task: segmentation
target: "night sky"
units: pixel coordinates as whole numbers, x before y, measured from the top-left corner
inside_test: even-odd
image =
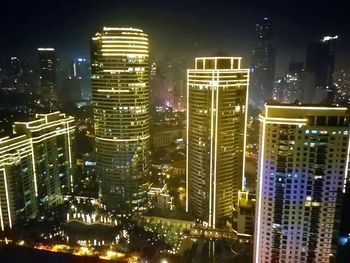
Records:
[[[0,57],[3,61],[7,57],[16,55],[31,59],[35,58],[36,54],[35,49],[40,46],[51,46],[56,48],[59,57],[65,61],[69,61],[74,57],[89,57],[89,38],[102,26],[129,26],[141,28],[149,34],[151,51],[156,57],[185,58],[191,62],[192,56],[208,56],[213,55],[219,51],[224,51],[230,55],[243,56],[245,65],[249,66],[254,37],[254,25],[265,16],[270,17],[274,22],[274,44],[276,51],[277,62],[276,67],[276,76],[284,72],[287,68],[288,61],[304,61],[306,45],[308,40],[320,38],[324,35],[340,34],[340,40],[338,45],[337,62],[337,67],[348,66],[346,60],[350,53],[350,8],[346,6],[346,1],[319,1],[297,0],[292,1],[234,0],[198,1],[180,0],[170,1],[162,0],[156,1],[122,0],[69,1],[65,0],[28,1],[13,1],[5,0],[1,2],[0,15],[1,37],[0,46],[1,50]]]

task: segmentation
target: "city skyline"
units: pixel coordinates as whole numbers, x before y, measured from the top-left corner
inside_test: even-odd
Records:
[[[277,62],[276,67],[278,75],[284,73],[290,60],[298,61],[304,58],[308,41],[320,39],[326,35],[341,35],[338,47],[340,54],[337,58],[337,64],[349,66],[344,57],[348,52],[348,22],[342,14],[346,9],[339,8],[345,3],[341,1],[336,1],[339,5],[326,6],[321,3],[318,7],[318,12],[313,12],[313,17],[307,16],[313,9],[313,2],[300,4],[294,1],[286,5],[272,1],[246,3],[239,1],[232,3],[225,2],[225,8],[220,5],[214,6],[215,13],[205,3],[200,9],[196,9],[196,1],[182,1],[171,3],[156,4],[155,0],[145,4],[139,3],[139,7],[133,10],[134,16],[130,13],[131,5],[123,3],[115,3],[111,5],[98,5],[92,1],[85,2],[75,1],[71,4],[71,9],[67,11],[65,2],[56,3],[53,8],[49,5],[41,5],[40,1],[30,9],[39,17],[49,9],[53,19],[60,17],[62,13],[69,12],[63,22],[69,31],[62,31],[49,16],[47,25],[43,25],[38,18],[33,19],[28,25],[22,22],[29,14],[7,2],[5,7],[18,11],[19,23],[22,23],[24,28],[29,26],[38,28],[30,36],[27,46],[19,46],[16,31],[6,32],[10,41],[2,44],[2,49],[13,56],[19,56],[30,57],[33,50],[40,46],[47,45],[54,46],[62,58],[67,61],[74,57],[87,57],[89,53],[88,41],[98,27],[112,25],[141,27],[151,35],[150,51],[158,57],[169,55],[173,57],[207,55],[214,55],[217,51],[238,52],[230,55],[245,57],[249,66],[251,49],[254,41],[254,25],[264,17],[268,17],[275,23],[275,36],[274,40],[277,54]],[[90,16],[91,20],[81,19],[82,24],[79,31],[75,29],[75,15],[80,12]],[[220,47],[210,37],[211,33],[216,35],[220,41]],[[215,23],[209,23],[200,19],[202,13]],[[51,25],[47,35],[43,38],[42,30]],[[6,16],[1,18],[5,28],[9,21]],[[198,46],[198,55],[193,51],[196,42]],[[186,23],[188,28],[182,28],[181,23]],[[163,24],[158,23],[159,20],[165,20]],[[70,40],[62,42],[63,38]],[[198,32],[193,35],[190,31]],[[21,4],[26,7],[26,2]],[[114,4],[117,8],[113,8]]]
[[[181,262],[328,263],[346,263],[350,255],[350,180],[348,176],[350,157],[350,27],[343,1],[328,3],[312,1],[223,1],[211,2],[204,0],[155,1],[83,0],[46,2],[39,0],[34,3],[6,1],[1,18],[4,40],[0,44],[0,257],[4,254],[5,262],[56,262],[61,257],[95,261],[106,260],[165,263]]]

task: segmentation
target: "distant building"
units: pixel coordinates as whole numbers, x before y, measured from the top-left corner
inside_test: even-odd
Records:
[[[150,80],[151,96],[151,105],[153,108],[158,107],[170,107],[178,111],[182,111],[185,109],[186,99],[186,60],[180,59],[173,61],[167,58],[159,60],[155,61],[151,64]]]
[[[2,70],[0,68],[0,88],[4,89],[13,89],[20,93],[26,92],[27,93],[34,91],[35,86],[34,81],[34,73],[30,65],[25,61],[16,56],[11,56],[7,61],[7,62]]]
[[[142,30],[133,28],[126,28],[104,27],[101,31],[97,32],[92,39],[91,53],[92,71],[92,90],[96,153],[96,171],[101,183],[101,192],[102,201],[108,210],[113,210],[123,213],[130,213],[144,210],[147,203],[147,196],[150,154],[150,120],[149,75],[149,63],[148,36]]]
[[[258,183],[256,215],[254,263],[275,262],[330,262],[336,252],[343,193],[348,173],[349,155],[350,151],[349,136],[350,131],[349,122],[349,108],[317,105],[281,104],[267,104],[264,113],[261,117],[260,142],[260,152],[258,170]]]
[[[271,20],[268,18],[264,18],[263,20],[256,24],[256,35],[254,47],[252,57],[251,72],[250,85],[250,102],[254,107],[259,108],[263,108],[264,103],[272,98],[272,93],[274,77],[275,65],[275,59],[274,50],[272,44],[272,28],[273,26]]]
[[[79,84],[80,99],[89,100],[91,100],[91,65],[89,61],[87,59],[83,58],[78,58],[73,61],[70,75],[72,79],[76,79]]]
[[[252,194],[247,191],[239,191],[238,196],[238,204],[235,211],[235,224],[234,228],[238,233],[243,234],[247,234],[252,235],[254,234],[255,222],[255,204],[256,206],[255,194]]]
[[[168,147],[175,143],[177,139],[182,138],[183,140],[186,136],[186,131],[185,127],[179,125],[175,126],[167,125],[152,125],[151,132],[151,147],[153,148]]]
[[[303,63],[293,62],[289,64],[289,68],[288,73],[281,77],[275,80],[273,88],[273,95],[272,97],[273,101],[281,103],[293,103],[296,101],[301,101],[303,96],[302,84],[303,74],[304,72]]]
[[[309,91],[308,97],[306,102],[323,102],[321,101],[333,102],[335,94],[335,88],[333,84],[333,77],[335,62],[336,43],[338,36],[331,37],[327,36],[321,40],[313,41],[308,44],[306,58],[305,70],[306,74],[311,76],[309,77],[313,79],[313,84],[308,88],[312,90]]]
[[[51,48],[38,48],[39,69],[40,75],[40,83],[41,95],[44,101],[58,101],[57,88],[57,75],[56,77],[57,69],[57,58],[56,54],[55,49]]]
[[[213,228],[223,225],[232,217],[233,206],[238,200],[238,191],[243,188],[245,141],[247,110],[249,74],[249,69],[241,69],[241,57],[205,57],[195,59],[195,69],[188,69],[187,98],[187,141],[186,194],[186,210],[204,223]]]
[[[273,92],[273,100],[282,103],[293,103],[296,101],[300,101],[302,98],[302,78],[303,76],[301,71],[301,73],[293,72],[288,72],[284,77],[278,78],[275,82]]]
[[[184,160],[178,160],[180,161],[175,161],[175,162],[171,164],[172,172],[173,175],[181,177],[186,175],[186,161]]]
[[[336,91],[335,97],[334,101],[337,103],[342,103],[347,102],[345,103],[350,103],[350,71],[345,69],[341,69],[339,70],[334,72],[333,79],[334,77],[334,84]]]
[[[46,114],[38,114],[35,120],[27,122],[15,122],[13,126],[15,135],[26,135],[30,140],[33,152],[34,172],[35,179],[34,182],[36,196],[38,197],[40,205],[54,205],[62,202],[62,194],[67,194],[73,191],[73,187],[74,183],[73,178],[75,170],[75,158],[73,149],[75,142],[74,134],[75,132],[74,118],[58,112]]]
[[[150,205],[150,207],[154,207],[159,208],[163,210],[173,210],[174,206],[173,205],[173,198],[174,197],[170,196],[169,191],[167,187],[167,184],[157,185],[154,184],[150,186],[148,193]]]
[[[162,106],[171,107],[171,109],[174,105],[174,65],[169,58],[165,58],[160,60],[157,60],[156,64],[152,64],[151,79],[150,83],[151,93],[151,103],[152,107]]]

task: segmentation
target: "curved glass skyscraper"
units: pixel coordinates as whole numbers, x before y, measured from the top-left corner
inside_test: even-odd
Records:
[[[100,181],[102,201],[106,205],[107,209],[125,213],[144,209],[146,202],[146,194],[149,157],[149,123],[150,119],[149,108],[149,73],[148,50],[148,37],[141,29],[127,28],[114,28],[104,27],[102,31],[96,33],[92,40],[91,52],[92,70],[92,89],[96,150],[96,169]]]

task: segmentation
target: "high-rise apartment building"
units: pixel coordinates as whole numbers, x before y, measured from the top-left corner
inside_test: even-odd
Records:
[[[335,255],[337,242],[337,233],[339,229],[340,211],[342,204],[342,198],[348,171],[350,145],[349,141],[349,109],[345,107],[337,107],[317,105],[267,104],[264,113],[260,118],[261,123],[260,138],[260,150],[258,170],[258,189],[257,194],[254,263],[281,262],[287,263],[298,262],[330,262],[331,258]]]
[[[75,131],[74,118],[58,112],[46,114],[38,114],[35,120],[27,122],[15,122],[13,128],[15,134],[24,134],[29,138],[33,152],[34,172],[34,178],[35,193],[38,198],[40,205],[54,205],[62,202],[62,195],[70,193],[73,189],[73,178],[75,169],[74,154],[73,148],[75,141]]]
[[[149,128],[150,117],[149,100],[149,71],[148,36],[142,30],[133,28],[124,28],[104,27],[100,32],[96,33],[92,40],[91,54],[92,68],[92,91],[96,149],[96,168],[100,183],[102,200],[108,209],[127,213],[138,210],[143,210],[147,202],[147,177],[149,173]]]
[[[57,60],[56,53],[54,48],[38,48],[39,69],[40,75],[40,89],[41,95],[44,101],[57,101],[58,97],[57,96],[57,78],[56,74],[57,70]]]
[[[243,187],[245,143],[249,73],[249,69],[241,69],[241,57],[204,57],[195,59],[195,69],[188,69],[187,98],[187,150],[186,179],[187,188],[186,197],[186,210],[209,226],[214,228],[225,223],[225,220],[231,218],[234,204],[237,204],[238,193]]]
[[[34,188],[34,171],[32,151],[31,143],[27,136],[23,135],[14,138],[4,137],[0,139],[0,220],[0,226],[2,231],[13,228],[20,217],[25,218],[34,218],[37,214],[37,205]]]
[[[2,231],[13,228],[18,223],[36,217],[43,207],[51,206],[59,203],[63,200],[61,195],[71,193],[73,185],[73,177],[75,170],[75,164],[73,151],[75,126],[73,117],[68,117],[58,112],[47,114],[41,114],[37,115],[35,120],[27,122],[17,122],[13,125],[14,131],[14,137],[0,137],[0,226]]]
[[[264,18],[263,20],[256,24],[256,34],[254,47],[252,57],[251,73],[250,92],[250,102],[254,107],[263,109],[264,102],[272,98],[273,83],[274,79],[275,63],[275,59],[274,50],[272,44],[272,21],[268,18]]]

